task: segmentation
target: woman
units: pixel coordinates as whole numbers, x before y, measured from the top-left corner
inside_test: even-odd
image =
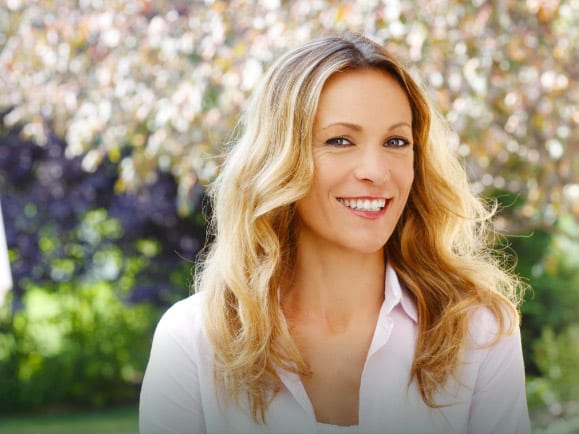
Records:
[[[197,273],[196,294],[172,306],[157,327],[141,394],[140,423],[141,433],[306,433],[327,432],[362,433],[529,433],[517,307],[518,281],[500,268],[496,256],[486,248],[487,226],[492,215],[470,191],[464,171],[447,149],[442,123],[422,91],[399,61],[378,45],[358,34],[315,40],[278,58],[254,94],[242,121],[242,130],[211,190],[214,207],[213,229],[215,238]]]

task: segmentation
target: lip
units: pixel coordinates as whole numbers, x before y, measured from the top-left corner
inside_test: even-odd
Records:
[[[371,196],[366,196],[342,197],[336,197],[337,202],[345,209],[355,215],[362,218],[369,220],[375,220],[379,218],[384,215],[387,211],[392,200],[392,198],[381,197]],[[385,206],[381,210],[377,211],[373,211],[361,210],[353,209],[341,203],[338,199],[349,200],[385,200]]]

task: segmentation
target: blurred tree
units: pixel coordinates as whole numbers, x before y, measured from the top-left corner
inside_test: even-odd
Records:
[[[12,305],[0,306],[0,413],[66,405],[101,406],[136,400],[149,351],[152,334],[160,315],[167,306],[187,295],[193,259],[204,241],[205,234],[203,217],[198,213],[183,217],[178,216],[175,204],[177,185],[172,175],[159,169],[154,181],[134,192],[115,193],[114,187],[118,174],[118,164],[105,159],[92,173],[82,170],[82,157],[65,157],[65,142],[50,132],[43,147],[22,138],[17,128],[7,131],[0,127],[0,188],[7,233],[7,241],[14,278],[14,288],[6,298]],[[203,195],[197,190],[197,203]]]
[[[106,159],[120,163],[116,191],[132,190],[155,180],[159,169],[172,172],[178,183],[178,208],[181,215],[192,212],[190,194],[198,180],[207,181],[215,174],[219,156],[248,94],[277,53],[310,38],[346,29],[364,32],[403,57],[429,88],[452,126],[451,146],[467,159],[478,192],[490,187],[505,188],[528,198],[515,219],[508,221],[510,230],[521,230],[538,225],[550,226],[561,212],[579,217],[579,95],[578,80],[579,4],[573,0],[484,1],[369,1],[365,2],[252,0],[174,2],[137,0],[32,2],[9,0],[0,12],[0,108],[8,113],[3,120],[8,125],[24,124],[23,134],[45,143],[50,127],[67,140],[66,156],[82,156],[82,169],[93,172]]]
[[[206,239],[203,216],[199,213],[183,217],[178,216],[175,204],[177,185],[172,175],[158,170],[153,181],[136,192],[115,193],[114,186],[118,176],[118,164],[106,159],[92,172],[82,170],[82,157],[65,157],[65,143],[53,134],[49,134],[44,146],[22,140],[18,130],[4,131],[0,128],[0,187],[9,251],[14,283],[12,302],[18,308],[28,283],[45,284],[49,289],[55,282],[74,281],[115,282],[119,298],[128,302],[149,301],[165,305],[187,294],[186,284],[193,259]],[[199,186],[191,199],[192,203],[199,204],[203,197]]]

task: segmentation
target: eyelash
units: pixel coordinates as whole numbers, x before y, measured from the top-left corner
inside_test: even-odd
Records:
[[[406,146],[410,144],[410,141],[405,138],[401,137],[393,137],[389,139],[388,138],[387,143],[394,140],[399,141],[402,143],[398,145],[394,145],[394,147],[398,148]]]
[[[350,146],[354,144],[347,138],[342,136],[338,136],[327,140],[325,144],[340,147]],[[410,144],[409,140],[405,138],[401,137],[391,137],[384,143],[386,144],[392,141],[398,141],[400,144],[389,146],[387,147],[401,148]],[[338,143],[340,141],[344,141],[348,143]]]
[[[348,139],[344,137],[340,136],[338,137],[330,138],[325,142],[326,144],[341,147],[348,146],[352,144],[352,142]],[[348,143],[338,143],[339,141],[346,142]]]

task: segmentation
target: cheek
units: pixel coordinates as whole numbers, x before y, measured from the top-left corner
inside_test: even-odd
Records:
[[[405,173],[403,182],[406,190],[409,192],[411,189],[413,184],[414,178],[414,173],[413,169],[410,169],[409,171]]]
[[[328,196],[332,191],[335,186],[339,183],[342,170],[339,163],[328,158],[322,159],[321,158],[315,163],[314,170],[314,174],[309,194],[316,196]]]
[[[399,189],[407,194],[411,189],[414,179],[414,168],[413,161],[414,160],[410,159],[406,162],[401,164],[394,165],[392,172],[397,184]]]
[[[336,170],[336,164],[327,158],[315,161],[314,169],[314,173],[309,190],[303,198],[297,201],[296,208],[298,215],[305,221],[322,218],[322,216],[327,216],[332,203],[334,196],[337,192],[339,183],[339,170]]]

